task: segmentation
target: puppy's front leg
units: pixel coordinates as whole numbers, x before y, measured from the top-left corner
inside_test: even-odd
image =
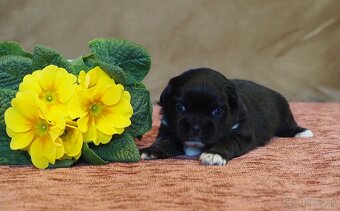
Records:
[[[146,148],[140,149],[141,159],[145,160],[154,159],[161,159],[178,156],[179,155],[183,155],[184,153],[183,149],[183,145],[169,133],[167,126],[161,125],[158,136],[156,140],[151,146]]]
[[[217,143],[203,153],[201,154],[199,159],[202,165],[224,165],[230,160],[235,157],[237,157],[243,154],[244,154],[254,148],[251,137],[250,137],[234,135],[226,139],[224,139]]]

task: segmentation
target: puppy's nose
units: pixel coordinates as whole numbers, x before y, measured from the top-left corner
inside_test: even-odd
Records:
[[[199,125],[194,125],[191,129],[193,133],[197,134],[198,133],[200,132],[201,128]]]

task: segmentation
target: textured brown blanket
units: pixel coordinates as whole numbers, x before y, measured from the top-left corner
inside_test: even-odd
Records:
[[[265,210],[294,208],[299,209],[319,209],[340,210],[340,104],[315,104],[293,103],[291,107],[299,124],[310,129],[314,132],[315,137],[310,139],[290,138],[275,138],[267,146],[259,148],[245,155],[231,161],[225,166],[200,166],[197,160],[184,157],[153,161],[142,161],[138,163],[128,164],[116,163],[103,166],[91,166],[79,165],[66,169],[38,170],[32,167],[0,166],[0,210],[27,209],[31,210],[44,209],[94,209],[98,210],[115,208],[120,209],[136,210],[151,209],[181,209],[190,210],[199,209],[240,210]],[[154,114],[154,126],[151,132],[144,137],[142,141],[135,141],[140,147],[149,145],[155,138],[159,122],[159,116]]]

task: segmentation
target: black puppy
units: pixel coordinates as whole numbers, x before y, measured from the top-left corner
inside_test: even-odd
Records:
[[[170,80],[160,98],[160,104],[163,116],[156,141],[149,147],[140,150],[142,159],[161,159],[185,154],[191,156],[200,155],[200,163],[207,165],[224,165],[230,160],[268,142],[273,136],[288,137],[312,137],[313,133],[309,130],[299,127],[293,117],[289,105],[283,96],[274,91],[250,81],[242,80],[229,80],[221,74],[211,69],[205,68],[199,68],[190,70]]]

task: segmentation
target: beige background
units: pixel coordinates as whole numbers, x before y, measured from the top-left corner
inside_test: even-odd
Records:
[[[153,59],[151,71],[144,82],[151,92],[152,100],[156,101],[160,93],[169,79],[189,68],[205,66],[218,70],[230,78],[250,79],[270,87],[282,93],[291,101],[340,101],[340,0],[206,0],[67,0],[0,0],[0,40],[14,40],[19,42],[27,49],[32,51],[34,44],[44,44],[56,49],[68,58],[74,58],[88,52],[87,41],[97,37],[121,37],[141,44],[148,48]]]

